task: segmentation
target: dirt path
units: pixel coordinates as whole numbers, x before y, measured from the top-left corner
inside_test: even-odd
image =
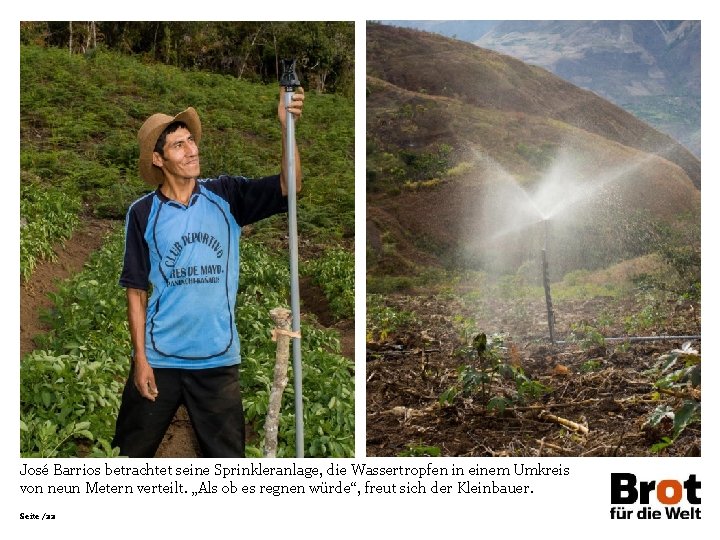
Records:
[[[325,328],[330,328],[339,332],[340,336],[341,354],[352,361],[354,361],[354,320],[351,319],[336,321],[331,313],[329,304],[322,290],[308,278],[301,278],[299,285],[301,300],[301,321],[304,313],[313,313],[317,318],[319,323]]]
[[[49,330],[40,319],[41,312],[53,306],[49,294],[56,291],[60,282],[81,271],[91,254],[102,246],[108,233],[118,224],[114,221],[86,217],[83,224],[64,245],[55,248],[56,261],[41,261],[33,272],[30,280],[26,283],[21,283],[21,310],[20,341],[21,357],[35,349],[34,337]],[[158,457],[194,457],[199,454],[186,411],[182,409],[177,414],[158,452]]]
[[[51,307],[52,303],[49,294],[57,290],[58,284],[81,270],[91,254],[102,246],[108,233],[116,226],[118,222],[87,217],[82,225],[64,245],[56,248],[56,260],[39,262],[28,282],[21,284],[20,358],[35,349],[34,337],[47,331],[40,319],[42,311]],[[319,288],[306,279],[301,283],[302,307],[303,312],[315,313],[321,325],[334,328],[340,332],[342,354],[350,359],[354,359],[354,322],[350,320],[337,322],[333,321],[327,301]],[[199,457],[200,452],[187,411],[181,406],[155,456],[176,458]]]
[[[78,272],[82,269],[90,254],[101,247],[107,235],[117,223],[113,221],[86,217],[83,224],[64,245],[55,248],[56,261],[43,261],[39,263],[33,272],[30,280],[26,283],[21,283],[20,322],[20,358],[35,348],[33,337],[48,330],[39,319],[42,311],[50,307],[52,303],[48,294],[57,290],[58,283]]]

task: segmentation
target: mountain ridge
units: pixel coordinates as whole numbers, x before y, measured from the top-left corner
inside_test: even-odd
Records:
[[[449,37],[456,37],[481,47],[509,55],[524,62],[544,68],[576,86],[589,90],[619,106],[681,143],[695,155],[700,157],[700,48],[701,28],[700,21],[562,21],[391,21],[394,25],[417,28]]]
[[[542,68],[528,65],[513,57],[435,34],[379,25],[369,25],[368,29],[367,52],[368,75],[383,79],[400,87],[435,95],[453,96],[464,99],[479,107],[544,115],[648,152],[656,152],[681,166],[699,189],[700,186],[700,162],[694,155],[671,138],[639,120],[624,110],[588,90],[578,88]],[[445,56],[444,61],[435,63],[431,75],[425,70],[428,51],[436,57],[440,54]],[[393,38],[394,47],[378,47],[376,42]],[[404,68],[400,70],[390,69],[397,62],[402,62]],[[595,105],[591,110],[587,104]]]
[[[572,202],[574,194],[560,192],[554,196],[571,201],[574,211],[599,218],[578,235],[567,226],[564,240],[585,235],[586,245],[643,227],[644,216],[671,224],[679,214],[699,212],[700,161],[674,141],[588,90],[579,89],[541,68],[524,64],[516,59],[431,33],[370,25],[368,29],[367,109],[368,271],[385,275],[414,273],[417,264],[435,266],[474,264],[489,249],[483,244],[497,220],[486,205],[492,184],[504,179],[515,184],[516,199],[538,190],[546,178],[562,164],[571,181],[596,194],[598,203],[587,206],[588,201]],[[564,272],[586,263],[598,266],[641,252],[648,247],[634,238],[615,242],[619,249],[605,247],[589,262],[580,244],[566,254]],[[512,200],[499,201],[500,220],[514,212]],[[524,248],[513,251],[511,264],[521,264]],[[529,235],[519,240],[528,245],[536,240]]]

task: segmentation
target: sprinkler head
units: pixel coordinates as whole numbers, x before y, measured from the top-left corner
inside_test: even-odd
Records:
[[[544,236],[543,244],[544,244],[543,250],[547,249],[548,234],[549,226],[549,218],[543,218],[542,220],[543,224]]]
[[[282,73],[280,79],[280,85],[285,87],[287,90],[291,91],[300,86],[300,82],[295,71],[296,59],[281,59],[281,67]]]

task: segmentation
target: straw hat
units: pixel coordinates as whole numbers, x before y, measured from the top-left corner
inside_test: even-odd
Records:
[[[158,185],[164,183],[164,176],[161,168],[154,166],[152,161],[155,144],[165,128],[174,121],[180,121],[185,123],[198,144],[202,134],[201,122],[195,108],[190,107],[173,117],[162,113],[153,114],[145,121],[138,133],[138,140],[140,148],[139,171],[141,178],[152,185]]]

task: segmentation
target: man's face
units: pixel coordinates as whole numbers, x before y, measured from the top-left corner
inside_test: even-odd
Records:
[[[179,180],[194,179],[198,177],[200,173],[200,164],[198,147],[193,136],[188,129],[181,127],[166,136],[165,145],[163,149],[163,156],[154,151],[153,156],[153,164],[160,167],[164,170],[166,177],[173,177]]]

